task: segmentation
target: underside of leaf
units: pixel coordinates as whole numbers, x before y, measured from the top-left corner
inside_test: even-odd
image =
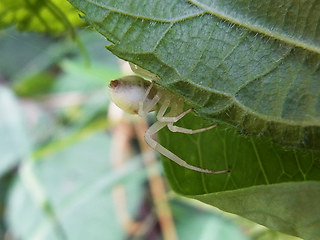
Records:
[[[315,1],[303,2],[299,0],[292,0],[288,3],[279,5],[279,9],[274,6],[271,0],[267,1],[269,8],[264,8],[267,3],[249,3],[245,1],[232,1],[229,5],[214,1],[133,1],[69,0],[84,13],[87,21],[112,42],[108,47],[114,54],[158,75],[161,79],[158,83],[184,98],[200,116],[216,121],[222,121],[238,127],[244,132],[251,135],[268,136],[284,145],[314,149],[320,149],[320,110],[320,66],[319,41],[320,31],[318,26],[320,12],[313,9],[320,9],[320,2]],[[242,10],[248,8],[249,12],[236,11],[237,5]],[[266,15],[266,11],[276,9],[274,14]]]

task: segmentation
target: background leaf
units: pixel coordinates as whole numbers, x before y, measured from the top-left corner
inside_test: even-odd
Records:
[[[217,239],[215,240],[224,239],[233,239],[242,240],[249,239],[241,234],[239,234],[239,230],[230,219],[225,219],[222,215],[218,213],[205,211],[204,209],[198,208],[188,204],[173,200],[171,202],[171,206],[173,210],[173,214],[175,217],[175,221],[177,228],[179,239],[197,239],[208,240]]]
[[[45,1],[37,0],[20,0],[14,1],[6,0],[2,0],[0,4],[0,15],[1,13],[0,29],[11,25],[15,25],[20,30],[29,31],[44,32],[49,33],[56,34],[67,31],[73,31],[73,26],[80,25],[81,21],[78,16],[78,14],[67,1],[61,0],[49,0]]]
[[[14,167],[18,165],[19,162],[27,156],[28,156],[31,150],[27,131],[24,120],[22,120],[22,113],[17,100],[12,92],[7,88],[0,86],[0,137],[0,178],[8,171]]]
[[[143,195],[143,183],[146,177],[138,171],[141,163],[137,160],[132,162],[120,175],[110,166],[111,162],[106,161],[111,147],[110,136],[102,133],[87,138],[66,149],[36,161],[31,160],[23,165],[20,171],[20,176],[10,194],[8,214],[9,224],[15,231],[16,236],[25,239],[60,239],[62,233],[58,226],[63,225],[64,236],[68,239],[86,239],[91,238],[100,239],[106,236],[113,236],[117,239],[122,239],[125,233],[117,221],[110,221],[109,214],[116,216],[114,199],[110,189],[116,184],[124,183],[128,193],[132,192],[128,207],[130,212],[133,216],[137,215],[141,199]],[[43,195],[44,203],[39,202],[39,192]],[[48,209],[49,203],[54,212],[54,216]],[[130,181],[131,177],[135,177],[136,181]],[[97,222],[103,223],[103,228]],[[26,224],[21,224],[22,220]]]

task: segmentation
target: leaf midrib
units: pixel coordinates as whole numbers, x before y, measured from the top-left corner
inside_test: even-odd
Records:
[[[211,14],[219,18],[235,24],[246,28],[251,31],[260,33],[266,36],[268,36],[272,38],[277,39],[288,44],[289,44],[306,49],[312,52],[320,54],[320,47],[310,43],[308,43],[299,39],[293,38],[284,34],[282,34],[276,31],[273,31],[260,25],[255,25],[249,22],[242,21],[238,19],[231,16],[231,15],[221,11],[218,11],[216,8],[215,11],[203,4],[198,2],[197,0],[190,0],[189,2],[202,9],[206,12]]]

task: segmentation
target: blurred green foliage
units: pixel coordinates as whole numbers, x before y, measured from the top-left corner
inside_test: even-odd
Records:
[[[13,1],[9,0],[1,0],[0,5],[0,16],[1,14],[0,28],[2,28],[11,25],[15,25],[19,30],[28,31],[33,31],[47,33],[56,34],[67,31],[73,32],[73,27],[81,25],[83,23],[79,17],[77,12],[67,1],[63,0],[17,0]]]

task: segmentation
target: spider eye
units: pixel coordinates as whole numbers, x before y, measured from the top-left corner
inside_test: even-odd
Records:
[[[118,86],[119,84],[119,80],[114,80],[110,82],[109,86],[110,88],[114,88]]]
[[[146,89],[145,84],[145,80],[137,76],[129,76],[121,78],[111,81],[109,85],[110,89],[110,96],[112,100],[117,106],[121,108],[125,111],[131,113],[137,113],[137,111],[139,107],[139,102],[143,101]]]

